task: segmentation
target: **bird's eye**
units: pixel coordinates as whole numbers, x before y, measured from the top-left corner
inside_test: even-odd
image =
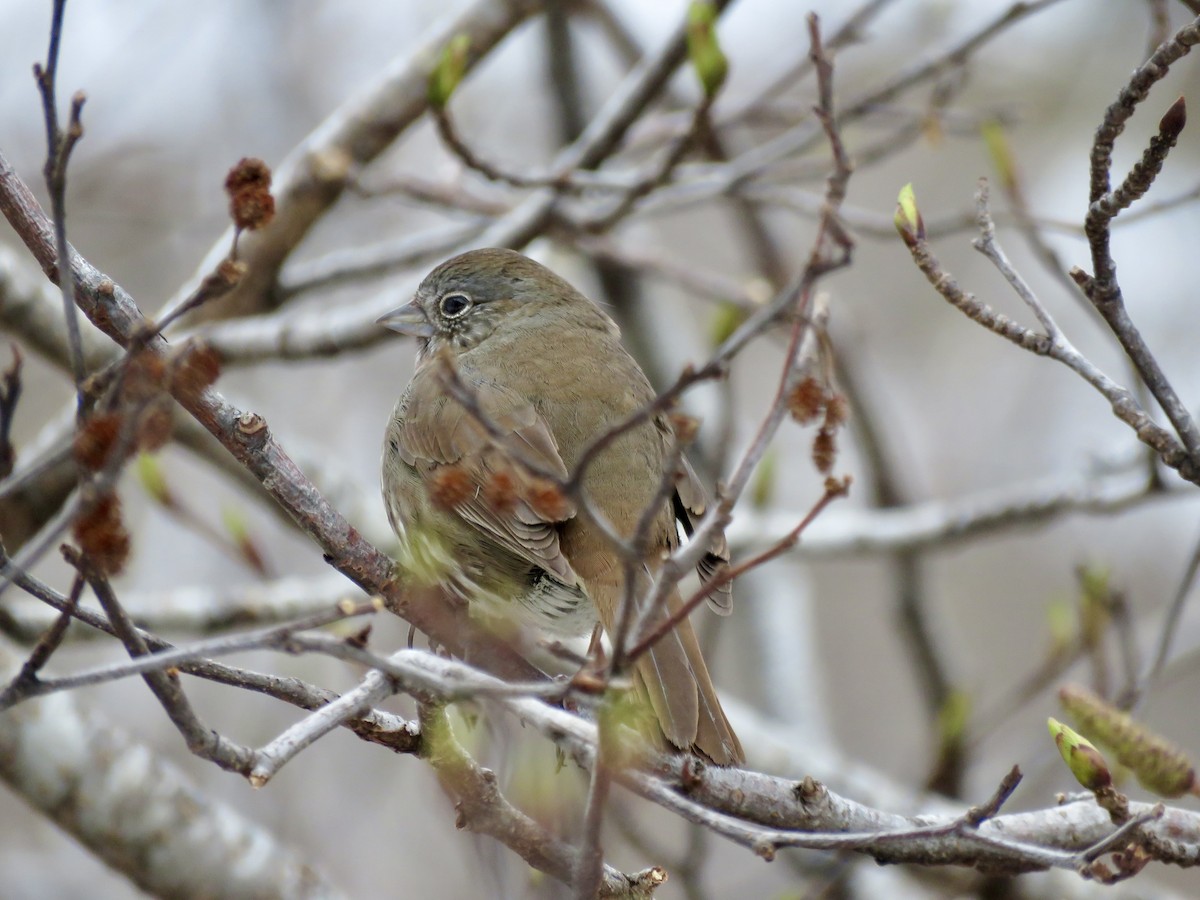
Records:
[[[443,316],[447,318],[456,318],[465,314],[471,306],[472,302],[469,297],[461,293],[450,293],[441,298],[439,305],[440,310]]]

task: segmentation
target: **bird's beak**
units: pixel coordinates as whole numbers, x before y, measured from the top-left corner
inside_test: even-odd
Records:
[[[385,314],[376,320],[378,324],[402,334],[427,339],[433,337],[435,330],[424,313],[414,300],[405,305]]]

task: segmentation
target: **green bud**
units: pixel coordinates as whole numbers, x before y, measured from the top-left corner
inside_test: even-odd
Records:
[[[136,467],[138,477],[144,489],[151,498],[162,505],[168,507],[172,506],[174,501],[158,459],[157,455],[146,453],[140,453],[137,458]]]
[[[221,511],[222,522],[226,531],[236,545],[240,546],[249,539],[249,527],[244,516],[240,510],[231,506],[224,506]]]
[[[1114,599],[1110,571],[1102,566],[1089,565],[1079,567],[1077,574],[1079,583],[1080,625],[1081,637],[1085,647],[1094,648],[1103,640],[1110,626]]]
[[[999,178],[1004,186],[1011,191],[1016,185],[1016,169],[1013,154],[1003,125],[995,119],[984,122],[981,128],[981,134],[986,149]]]
[[[906,244],[911,247],[925,239],[925,227],[915,199],[915,194],[911,183],[907,183],[899,192],[897,209],[894,218],[895,227]]]
[[[952,690],[947,695],[938,712],[938,724],[941,740],[943,744],[957,743],[962,741],[970,715],[972,705],[970,696],[967,692],[960,690]]]
[[[751,488],[751,502],[756,509],[763,509],[769,505],[775,493],[776,477],[778,455],[773,447],[765,452],[756,469]]]
[[[463,78],[470,48],[470,37],[465,34],[459,34],[452,38],[443,49],[437,62],[429,76],[427,96],[430,106],[436,109],[443,109]]]
[[[1058,598],[1051,601],[1046,608],[1046,621],[1051,643],[1049,654],[1052,658],[1058,658],[1067,652],[1075,640],[1078,628],[1076,612],[1071,602],[1063,598]]]
[[[1076,779],[1085,789],[1094,791],[1111,786],[1112,778],[1107,764],[1102,754],[1087,740],[1067,726],[1050,716],[1048,720],[1049,732],[1054,739],[1061,756]]]
[[[717,13],[714,5],[706,0],[694,0],[688,11],[687,42],[689,58],[706,96],[711,99],[724,83],[728,73],[728,61],[718,42],[715,27]]]
[[[726,340],[745,322],[747,315],[739,305],[727,301],[719,304],[710,321],[709,330],[710,341],[713,347],[719,346]]]
[[[1078,573],[1081,589],[1089,596],[1100,598],[1104,598],[1110,593],[1111,573],[1108,568],[1097,565],[1086,565],[1080,567]]]

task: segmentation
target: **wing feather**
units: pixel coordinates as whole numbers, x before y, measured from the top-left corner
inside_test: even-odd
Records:
[[[426,476],[452,464],[468,477],[471,489],[453,511],[499,546],[538,567],[573,589],[583,585],[562,552],[556,525],[572,517],[576,511],[548,482],[532,473],[524,461],[564,480],[568,475],[551,432],[532,406],[509,388],[464,369],[458,374],[474,394],[480,413],[502,434],[492,435],[474,412],[445,392],[434,370],[413,380],[397,439],[400,458]]]
[[[674,504],[677,518],[683,526],[686,533],[690,536],[705,513],[707,500],[703,486],[687,459],[681,457],[681,463],[676,476]],[[730,558],[727,541],[723,532],[717,532],[710,541],[705,553],[696,568],[703,584],[728,567]],[[727,582],[710,594],[707,600],[710,609],[722,616],[732,613],[732,584]]]

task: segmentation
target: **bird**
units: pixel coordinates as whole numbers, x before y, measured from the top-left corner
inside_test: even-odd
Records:
[[[705,490],[685,457],[674,451],[676,422],[661,412],[619,435],[593,456],[580,481],[585,502],[575,504],[562,489],[591,443],[654,401],[656,394],[640,366],[622,345],[618,325],[596,304],[547,267],[509,248],[481,248],[462,253],[438,265],[422,280],[410,302],[378,318],[381,326],[418,339],[415,369],[388,422],[383,445],[382,488],[388,518],[399,540],[398,565],[412,577],[442,585],[476,614],[554,637],[596,636],[597,625],[612,637],[625,592],[626,567],[598,518],[628,542],[645,512],[650,526],[643,559],[633,566],[635,597],[644,598],[664,557],[692,532],[705,510]],[[691,623],[686,618],[633,663],[631,675],[646,734],[661,749],[690,754],[719,765],[741,765],[745,755],[720,703]],[[725,570],[730,558],[723,533],[710,538],[697,570],[704,581]],[[728,582],[709,593],[708,606],[723,615],[732,609]],[[656,614],[659,621],[683,603],[676,585]]]

